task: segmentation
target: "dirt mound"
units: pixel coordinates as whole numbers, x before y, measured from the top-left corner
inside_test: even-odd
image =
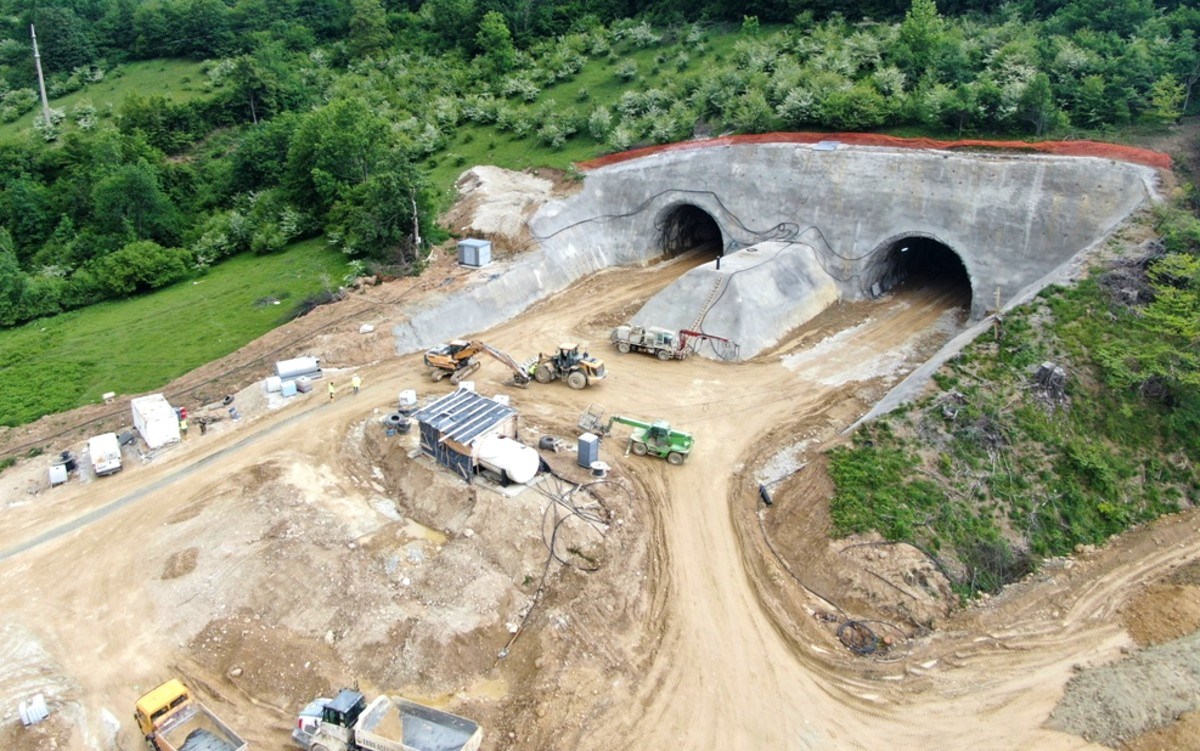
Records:
[[[533,241],[527,225],[528,219],[544,204],[558,193],[555,180],[533,174],[518,172],[490,166],[477,166],[463,173],[456,182],[460,198],[442,218],[442,223],[460,236],[486,239],[492,242],[494,253],[498,255],[524,250],[532,245]]]
[[[195,547],[190,547],[185,550],[172,554],[167,560],[160,578],[164,580],[174,579],[188,574],[195,570],[199,554],[199,549]]]
[[[1200,586],[1160,583],[1149,587],[1120,611],[1122,624],[1139,645],[1146,646],[1161,644],[1197,631],[1200,627]]]
[[[1184,714],[1171,726],[1150,731],[1122,746],[1123,751],[1200,751],[1200,712],[1190,712]]]
[[[196,663],[204,666],[206,671],[222,675],[237,688],[258,699],[279,706],[289,706],[296,702],[296,697],[315,697],[328,694],[331,685],[327,677],[338,660],[328,645],[303,636],[279,624],[264,619],[252,609],[245,608],[231,617],[211,621],[190,643],[189,652]]]

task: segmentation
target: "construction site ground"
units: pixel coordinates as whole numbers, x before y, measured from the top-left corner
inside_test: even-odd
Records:
[[[567,448],[545,456],[557,474],[520,493],[481,481],[470,485],[417,454],[416,434],[387,435],[382,420],[406,388],[425,400],[452,388],[430,381],[418,355],[394,356],[388,327],[413,296],[451,294],[467,274],[443,254],[421,279],[389,282],[317,311],[168,387],[198,415],[223,416],[206,433],[137,461],[115,476],[46,487],[47,456],[25,460],[0,475],[0,749],[136,749],[143,743],[130,718],[136,696],[171,676],[181,677],[256,749],[285,750],[298,708],[345,685],[406,696],[469,716],[485,728],[484,749],[767,748],[1083,749],[1119,739],[1135,749],[1199,748],[1195,711],[1174,723],[1146,709],[1170,705],[1183,677],[1198,675],[1196,650],[1179,640],[1200,628],[1200,517],[1186,511],[1044,567],[999,595],[962,608],[933,564],[911,548],[829,538],[829,483],[820,457],[856,418],[962,325],[966,300],[961,289],[908,285],[878,301],[835,305],[764,356],[742,363],[620,355],[607,344],[608,332],[703,256],[597,273],[490,332],[467,332],[521,358],[568,341],[583,342],[608,364],[608,379],[580,392],[558,383],[514,389],[504,368],[489,359],[473,377],[477,391],[510,395],[526,443],[550,434]],[[696,435],[696,447],[685,466],[625,454],[620,427],[600,455],[614,469],[602,482],[574,465],[575,420],[594,402],[614,413],[668,421]],[[0,441],[79,449],[86,436],[120,421],[117,404],[90,407],[5,433]],[[340,389],[332,403],[323,386],[288,400],[263,393],[271,359],[317,354]],[[1137,657],[1150,663],[1136,691],[1064,695],[1070,678],[1086,675],[1119,687],[1130,679],[1094,669]],[[16,720],[16,702],[41,692],[51,705],[50,719],[28,730]],[[849,622],[865,623],[880,640],[875,653],[857,656],[843,645]],[[1073,718],[1099,717],[1116,726],[1086,733]],[[241,414],[235,423],[218,400],[227,393]],[[347,388],[354,372],[364,379],[361,394]],[[759,483],[768,484],[773,506],[760,501]]]

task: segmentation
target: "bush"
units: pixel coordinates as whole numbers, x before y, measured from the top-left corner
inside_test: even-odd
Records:
[[[177,248],[166,248],[153,241],[143,240],[129,243],[120,250],[91,262],[91,269],[100,285],[110,294],[117,297],[152,290],[180,280],[188,274],[193,259],[188,251]]]
[[[592,138],[599,142],[603,142],[608,136],[612,127],[612,115],[608,108],[601,106],[592,111],[588,119],[587,125],[588,131]]]

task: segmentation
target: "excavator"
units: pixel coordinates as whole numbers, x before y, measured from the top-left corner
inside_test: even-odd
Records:
[[[530,382],[529,367],[521,365],[509,355],[479,340],[455,340],[428,350],[424,356],[424,362],[430,369],[430,374],[435,382],[449,376],[452,383],[457,384],[482,366],[480,355],[490,356],[508,367],[513,372],[513,384],[523,388]]]
[[[508,367],[513,374],[513,385],[525,388],[532,379],[544,384],[561,378],[573,389],[582,389],[606,376],[604,362],[580,350],[577,344],[564,344],[552,353],[539,355],[521,364],[509,355],[479,340],[455,340],[428,350],[423,358],[434,381],[439,381],[448,376],[455,385],[481,367],[480,355],[490,356]]]

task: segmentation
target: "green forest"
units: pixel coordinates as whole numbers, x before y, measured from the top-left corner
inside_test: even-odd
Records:
[[[719,133],[822,129],[1034,138],[1097,136],[1118,139],[1130,129],[1163,127],[1196,110],[1194,87],[1200,74],[1200,9],[1186,3],[1145,0],[834,2],[823,0],[635,4],[609,0],[554,2],[479,0],[39,0],[2,0],[0,17],[0,215],[0,327],[153,290],[196,275],[234,255],[278,253],[296,241],[321,236],[362,270],[374,266],[396,275],[419,271],[430,243],[446,239],[433,222],[456,173],[475,163],[569,167],[571,161],[638,146]],[[30,37],[32,23],[52,108],[42,113]],[[161,61],[162,83],[156,86],[153,61]]]

